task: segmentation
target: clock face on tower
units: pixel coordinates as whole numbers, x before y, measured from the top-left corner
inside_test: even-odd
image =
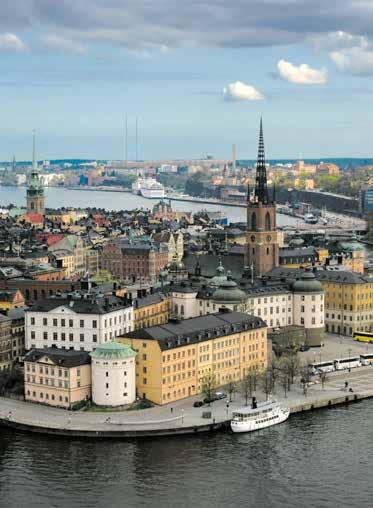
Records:
[[[269,234],[267,237],[267,242],[270,242],[271,241],[271,237]]]
[[[255,235],[251,235],[251,241],[254,242],[256,238]]]

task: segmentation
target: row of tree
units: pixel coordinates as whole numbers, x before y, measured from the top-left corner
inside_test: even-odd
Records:
[[[266,369],[259,370],[257,367],[247,372],[240,382],[230,381],[227,386],[227,390],[229,395],[229,402],[231,402],[235,393],[239,392],[244,399],[246,406],[255,391],[262,391],[265,395],[267,401],[270,394],[274,392],[279,385],[284,391],[285,398],[295,381],[295,377],[299,376],[304,395],[307,396],[308,387],[311,380],[311,372],[308,365],[301,365],[298,357],[296,353],[290,353],[279,358],[274,357]],[[202,383],[202,391],[207,400],[212,400],[214,391],[217,387],[217,382],[216,375],[211,372],[204,376]],[[327,378],[326,373],[320,373],[319,377],[323,389]]]

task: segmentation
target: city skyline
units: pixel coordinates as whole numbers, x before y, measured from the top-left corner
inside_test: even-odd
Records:
[[[0,133],[0,159],[9,160],[15,155],[18,160],[30,158],[32,129],[38,132],[38,159],[77,158],[124,159],[124,116],[128,114],[128,159],[135,159],[135,122],[139,120],[139,159],[198,158],[210,153],[219,158],[230,158],[232,142],[237,144],[237,159],[255,159],[258,118],[263,115],[270,152],[267,159],[288,158],[370,157],[369,104],[373,91],[369,78],[373,73],[372,29],[373,7],[367,4],[342,0],[327,7],[318,0],[305,3],[297,0],[235,2],[231,5],[224,2],[205,2],[202,6],[194,1],[183,7],[175,1],[155,2],[151,8],[143,2],[110,1],[74,2],[63,2],[57,7],[50,1],[29,3],[14,1],[11,6],[0,6],[0,56],[3,70],[0,85],[2,93],[2,125]]]

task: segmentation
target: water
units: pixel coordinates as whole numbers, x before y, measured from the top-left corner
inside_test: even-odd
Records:
[[[129,193],[98,191],[70,190],[62,188],[46,188],[46,206],[52,208],[69,207],[82,208],[93,207],[104,208],[108,210],[130,210],[143,207],[151,209],[159,200],[151,200]],[[172,201],[172,206],[174,210],[181,211],[189,211],[196,212],[202,209],[213,211],[223,210],[227,215],[231,222],[239,222],[246,221],[246,212],[245,208],[206,204]],[[25,206],[25,199],[26,189],[17,187],[0,187],[0,207],[13,203],[17,206]],[[293,224],[298,223],[295,218],[277,214],[278,225]]]
[[[373,402],[367,401],[353,405],[294,416],[283,424],[250,434],[217,433],[210,435],[121,441],[51,438],[2,430],[0,437],[0,508],[62,508],[138,506],[167,507],[276,507],[298,508],[303,506],[320,508],[370,506],[373,492],[371,481],[373,462]]]

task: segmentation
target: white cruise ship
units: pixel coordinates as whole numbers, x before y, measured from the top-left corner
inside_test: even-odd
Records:
[[[157,199],[161,199],[165,197],[165,190],[162,184],[161,184],[152,178],[148,178],[144,179],[145,178],[139,177],[132,185],[132,189],[133,193],[138,194],[146,198]]]
[[[276,401],[270,401],[259,403],[257,404],[254,397],[252,407],[243,407],[233,412],[231,423],[231,430],[236,433],[249,432],[271,426],[285,421],[289,416],[290,412],[288,408],[283,407]]]

